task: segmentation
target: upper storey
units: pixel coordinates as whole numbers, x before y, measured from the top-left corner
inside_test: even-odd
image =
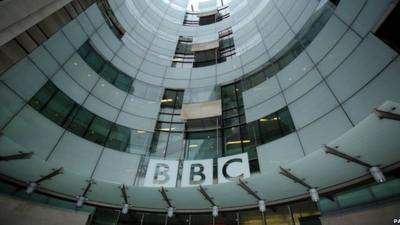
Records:
[[[155,1],[122,1],[110,0],[110,5],[116,17],[126,31],[125,35],[113,46],[114,42],[102,37],[92,42],[102,55],[108,55],[112,63],[117,64],[117,60],[120,68],[136,79],[149,83],[170,88],[177,88],[192,89],[210,87],[220,84],[230,83],[234,80],[259,68],[273,57],[289,43],[304,25],[323,3],[316,0],[280,1],[281,0],[249,1],[234,0],[230,2],[224,1],[224,5],[219,7],[227,11],[220,12],[217,5],[214,9],[215,15],[210,7],[200,12],[194,10],[197,17],[199,16],[199,26],[185,26],[185,15],[187,21],[188,9],[188,2],[180,0],[153,2]],[[191,60],[196,61],[196,55],[201,63],[192,64],[194,68],[174,68],[174,58],[180,37],[189,37],[194,45],[218,41],[220,37],[220,32],[230,29],[235,54],[218,51],[199,51],[192,55]],[[205,18],[203,26],[202,17],[213,16],[215,22],[209,24],[209,18]],[[206,63],[204,57],[217,61],[217,63]],[[218,15],[222,15],[223,20],[217,21]],[[220,59],[219,54],[229,56]],[[211,53],[217,53],[210,58]],[[229,12],[229,17],[225,16]]]

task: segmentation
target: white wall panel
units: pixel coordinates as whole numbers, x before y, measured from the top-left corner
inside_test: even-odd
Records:
[[[34,50],[29,56],[29,57],[40,70],[49,78],[53,76],[56,71],[60,68],[60,66],[56,60],[53,57],[43,46],[40,46]]]
[[[105,80],[101,78],[97,83],[92,92],[92,94],[101,100],[118,109],[120,109],[127,95],[127,93],[119,89]]]
[[[25,58],[19,62],[10,69],[0,76],[0,80],[4,81],[7,85],[20,95],[26,102],[46,83],[47,79],[45,75],[40,71],[37,68],[28,58]]]
[[[260,104],[251,108],[245,109],[246,117],[246,122],[248,123],[253,121],[270,114],[284,107],[285,103],[284,98],[282,94],[278,94],[272,98],[267,101],[263,102]]]
[[[317,70],[313,69],[307,74],[287,89],[284,92],[284,94],[288,103],[292,102],[296,99],[304,94],[311,89],[316,85],[322,80],[321,76]]]
[[[352,121],[356,124],[358,123],[371,113],[372,109],[379,107],[384,101],[389,100],[397,102],[400,102],[400,93],[399,89],[400,79],[399,73],[400,69],[400,60],[398,56],[395,61],[390,64],[378,77],[371,81],[367,86],[360,90],[360,92],[355,95],[343,104],[346,111],[349,115]]]
[[[133,184],[137,171],[140,160],[140,156],[126,153],[118,152],[114,150],[110,150],[106,148],[103,153],[100,159],[98,166],[97,166],[93,176],[97,180],[102,180],[111,183],[120,184],[124,184],[129,186],[133,185]]]
[[[73,101],[79,104],[82,104],[88,95],[89,93],[75,82],[64,70],[59,70],[54,76],[51,80],[62,92],[68,96],[73,99]]]
[[[288,65],[280,71],[278,72],[276,76],[277,76],[280,82],[282,89],[285,89],[291,85],[300,78],[304,75],[310,70],[311,70],[314,64],[307,54],[303,53],[302,53],[294,60]]]
[[[135,115],[152,118],[157,119],[159,110],[160,108],[160,102],[150,101],[142,99],[132,95],[128,95],[128,96],[123,107],[122,106],[123,111],[128,112]]]
[[[80,175],[89,177],[93,171],[100,154],[103,147],[92,142],[87,141],[83,138],[69,132],[66,132],[59,142],[49,158],[49,162],[59,165],[70,171]]]
[[[83,106],[90,111],[95,114],[109,121],[114,122],[117,117],[119,110],[101,101],[97,98],[91,95],[89,95],[89,96],[84,103]]]
[[[270,173],[279,169],[279,167],[292,161],[302,158],[304,155],[301,145],[296,133],[293,133],[278,139],[269,143],[263,145],[257,146],[257,152],[259,163],[261,173]]]
[[[68,74],[71,78],[81,85],[85,90],[90,91],[98,80],[99,79],[99,75],[89,67],[86,63],[79,55],[80,54],[75,53],[64,65],[63,68]]]
[[[338,67],[353,50],[358,44],[361,40],[360,36],[355,35],[357,34],[351,30],[348,30],[341,40],[337,44],[325,57],[318,65],[319,70],[321,71],[322,75],[326,77],[327,76]]]
[[[45,48],[49,51],[52,56],[56,59],[59,64],[64,64],[67,60],[68,58],[72,56],[75,51],[75,49],[64,35],[62,31],[63,30],[60,30],[44,43]]]
[[[49,120],[31,107],[27,105],[20,112],[3,130],[4,135],[25,148],[29,151],[33,151],[35,156],[40,158],[45,159],[52,150],[63,132],[63,129],[58,125]]]
[[[258,85],[244,92],[243,93],[243,100],[244,106],[245,108],[249,108],[261,103],[271,98],[275,95],[281,91],[277,80],[275,76],[274,76]]]
[[[307,48],[307,50],[310,56],[315,63],[318,63],[325,55],[337,42],[348,28],[348,26],[335,16],[331,16],[331,17],[325,26]]]
[[[391,61],[395,57],[396,53],[373,35],[369,35],[349,57],[338,68],[332,75],[327,78],[328,83],[339,100],[343,102],[364,85],[371,79]]]
[[[10,120],[15,113],[17,113],[20,108],[24,105],[24,101],[14,93],[6,86],[2,83],[0,83],[0,97],[1,95],[0,102],[0,106],[1,104],[0,111],[0,128],[2,128],[8,120]]]
[[[295,127],[298,129],[306,125],[321,116],[328,112],[338,105],[338,103],[328,88],[325,83],[321,83],[305,95],[289,105],[289,109],[291,113]]]
[[[77,19],[74,19],[66,25],[63,29],[64,34],[69,40],[73,46],[77,49],[88,39],[88,37],[79,23]]]
[[[156,119],[151,119],[135,116],[134,115],[123,112],[121,112],[118,117],[118,118],[116,122],[121,125],[129,127],[135,129],[139,130],[143,130],[153,132],[155,127],[156,121]]]
[[[327,144],[331,141],[335,139],[344,133],[348,130],[352,128],[352,126],[342,109],[338,107],[334,110],[325,116],[312,123],[298,131],[299,135],[305,151],[307,155],[308,154],[318,149],[325,144]]]

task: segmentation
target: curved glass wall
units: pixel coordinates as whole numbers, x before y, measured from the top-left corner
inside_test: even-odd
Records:
[[[137,154],[145,154],[149,146],[152,135],[152,133],[140,130],[137,130],[113,123],[94,114],[76,103],[49,81],[35,94],[29,102],[28,104],[55,123],[63,127],[69,131],[85,139],[95,143],[115,150]]]
[[[273,76],[293,61],[299,55],[303,52],[322,29],[328,21],[334,12],[336,6],[333,2],[328,2],[315,12],[302,28],[288,44],[272,58],[261,69],[249,75],[247,75],[243,78],[241,80],[243,91],[247,90],[254,87],[263,82],[267,79]],[[335,1],[336,4],[340,1]]]
[[[116,68],[113,64],[109,62],[104,58],[90,45],[89,41],[87,41],[78,49],[78,53],[81,57],[94,71],[104,79],[118,88],[123,91],[136,96],[146,99],[150,100],[159,101],[163,88],[145,83],[137,80],[128,75]]]
[[[153,157],[168,158],[177,159],[181,158],[181,154],[183,153],[184,139],[184,135],[185,125],[180,116],[182,106],[184,90],[176,90],[166,89],[162,100],[158,119],[156,126],[156,128],[150,150],[150,156]]]

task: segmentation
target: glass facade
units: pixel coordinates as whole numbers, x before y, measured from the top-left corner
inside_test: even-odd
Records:
[[[162,100],[158,119],[153,139],[150,150],[150,156],[153,157],[176,159],[182,158],[181,154],[183,153],[184,143],[184,137],[185,125],[180,116],[183,100],[184,90],[176,90],[166,89]]]
[[[235,48],[233,35],[231,27],[226,29],[219,32],[218,47],[200,51],[192,51],[192,47],[193,37],[188,37],[180,36],[177,45],[174,57],[173,58],[171,66],[181,68],[202,67],[224,62],[228,59],[235,55]]]
[[[146,99],[155,101],[159,101],[163,88],[158,86],[151,85],[134,79],[130,76],[116,68],[113,64],[109,62],[94,49],[91,45],[89,41],[87,41],[79,48],[77,52],[86,63],[99,75],[104,79],[119,89],[130,94]]]
[[[329,20],[331,16],[334,12],[336,5],[331,2],[327,2],[317,11],[316,11],[302,28],[290,42],[272,58],[267,62],[266,62],[264,67],[252,73],[241,79],[243,83],[243,91],[247,90],[258,85],[276,74],[294,60],[297,56],[301,54],[318,34]]]
[[[225,7],[218,8],[214,14],[201,16],[203,15],[199,13],[190,12],[186,12],[183,23],[183,25],[188,26],[199,26],[211,24],[215,23],[229,17],[231,15],[230,14],[228,10],[228,6],[223,6]]]
[[[112,149],[125,152],[137,154],[145,154],[148,150],[153,133],[145,131],[132,129],[109,121],[94,114],[76,103],[56,87],[50,80],[49,82],[40,89],[32,98],[28,104],[55,123],[63,127],[69,131],[87,140]]]

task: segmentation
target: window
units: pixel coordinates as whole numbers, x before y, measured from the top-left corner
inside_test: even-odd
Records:
[[[180,158],[184,148],[184,136],[185,126],[184,122],[180,118],[181,109],[183,101],[183,90],[178,90],[166,89],[161,103],[160,111],[157,124],[156,125],[156,131],[153,138],[151,146],[150,151],[151,156],[155,157],[166,158]]]
[[[185,17],[183,23],[183,25],[188,26],[201,26],[215,23],[224,19],[228,18],[230,15],[228,8],[228,6],[224,6],[224,7],[219,8],[214,12],[202,13],[190,12],[186,12]]]
[[[174,57],[173,56],[172,67],[187,68],[191,68],[194,61],[194,54],[191,49],[192,43],[192,37],[184,36],[179,36],[179,37]]]
[[[229,28],[219,32],[219,36],[218,45],[214,46],[210,49],[199,51],[192,51],[192,37],[188,37],[180,36],[177,45],[174,57],[172,61],[172,67],[190,68],[193,67],[200,67],[212,65],[219,63],[225,62],[228,58],[232,58],[235,54],[235,48],[234,41],[231,28]]]
[[[88,42],[84,43],[78,50],[79,55],[83,58],[88,65],[104,79],[118,88],[123,91],[131,94],[134,90],[132,86],[133,84],[133,78],[119,70],[115,66],[108,62],[99,54],[96,51]]]
[[[378,30],[375,33],[378,38],[379,38],[391,47],[398,52],[400,52],[400,34],[398,31],[398,21],[400,21],[400,4],[396,3],[397,4],[393,9],[389,15],[385,20],[380,26]]]
[[[49,81],[35,94],[29,102],[31,106],[52,121],[63,127],[69,131],[85,139],[110,148],[116,150],[139,154],[145,154],[149,146],[152,134],[149,132],[133,129],[116,124],[106,120],[98,116],[77,104],[60,90],[50,81]]]

